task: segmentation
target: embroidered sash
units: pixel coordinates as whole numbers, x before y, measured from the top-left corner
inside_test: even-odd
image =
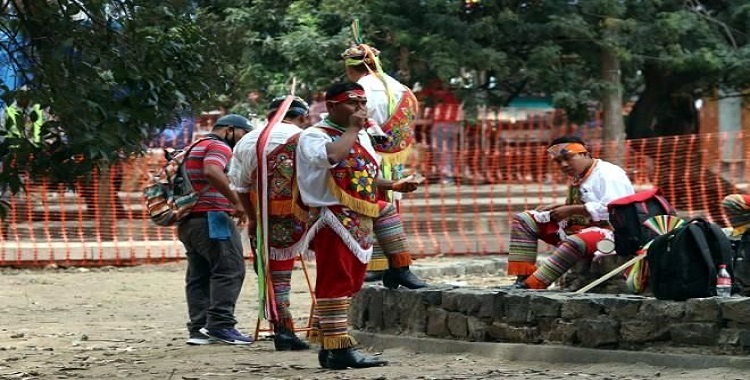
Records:
[[[374,149],[382,155],[384,165],[395,166],[404,163],[408,158],[409,152],[414,140],[414,133],[412,126],[418,111],[418,102],[416,97],[408,88],[404,87],[404,91],[400,100],[396,106],[393,115],[380,127],[387,136],[383,141],[373,143]]]
[[[283,144],[278,146],[267,154],[267,172],[269,233],[268,243],[270,248],[269,257],[274,260],[287,260],[295,257],[300,253],[303,238],[307,228],[307,219],[301,216],[306,214],[295,209],[299,207],[297,200],[298,189],[296,181],[295,160],[295,153],[300,134],[298,133],[291,137]],[[254,202],[256,197],[250,197]],[[256,210],[259,205],[255,204]]]
[[[612,229],[608,221],[599,221],[595,222],[589,217],[581,215],[573,215],[567,219],[567,224],[565,227],[565,232],[569,235],[577,233],[586,228],[591,227],[598,227]],[[580,188],[582,183],[587,179],[594,170],[598,162],[599,161],[595,161],[583,176],[574,180],[568,188],[568,195],[566,201],[566,205],[579,205],[583,204]]]
[[[338,163],[335,167],[331,168],[328,180],[328,188],[336,197],[342,205],[347,207],[358,213],[374,218],[379,215],[376,180],[378,172],[378,161],[357,141],[352,148],[347,158]],[[335,140],[342,135],[340,131],[322,124],[318,127]]]

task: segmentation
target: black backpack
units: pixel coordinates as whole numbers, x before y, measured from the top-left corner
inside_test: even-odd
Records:
[[[690,298],[700,298],[716,296],[716,283],[717,269],[720,264],[725,264],[729,273],[733,277],[733,268],[731,243],[720,227],[701,218],[695,218],[665,234],[655,238],[648,248],[646,258],[649,264],[650,276],[650,282],[654,295],[657,299],[683,301]]]
[[[648,218],[659,215],[676,215],[676,209],[661,195],[661,191],[657,187],[653,189],[636,193],[632,195],[616,199],[608,203],[609,221],[614,231],[615,251],[622,256],[633,256],[645,244],[655,238],[658,234],[643,224]]]

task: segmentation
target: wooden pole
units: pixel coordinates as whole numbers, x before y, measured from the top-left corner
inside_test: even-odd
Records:
[[[632,259],[599,278],[591,283],[576,291],[575,294],[581,294],[586,292],[590,290],[616,275],[637,262],[643,260],[646,256],[646,254],[640,254]]]

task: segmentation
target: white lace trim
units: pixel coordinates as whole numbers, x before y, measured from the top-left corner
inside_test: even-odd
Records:
[[[321,210],[321,214],[318,219],[313,225],[309,227],[304,239],[302,240],[303,245],[299,248],[309,250],[309,245],[314,237],[320,229],[326,226],[330,227],[341,238],[344,243],[357,258],[361,263],[366,264],[370,261],[372,254],[373,248],[364,249],[360,247],[359,243],[354,239],[348,230],[344,227],[336,216],[327,208],[323,207]]]
[[[307,248],[304,237],[291,246],[286,248],[276,248],[270,247],[269,252],[269,258],[273,260],[280,261],[288,260],[296,258],[300,253],[304,252],[303,257],[307,260],[314,259],[314,252],[308,249]]]

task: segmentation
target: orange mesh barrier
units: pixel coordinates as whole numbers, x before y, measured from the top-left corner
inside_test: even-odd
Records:
[[[750,135],[741,133],[687,135],[628,141],[623,147],[602,146],[598,123],[584,126],[570,125],[554,114],[513,123],[498,117],[487,117],[472,125],[459,121],[439,124],[423,120],[417,123],[417,143],[409,165],[429,178],[426,186],[403,198],[401,211],[415,256],[450,254],[501,254],[507,252],[510,218],[514,213],[543,204],[562,202],[566,191],[566,178],[549,164],[545,151],[546,145],[553,136],[575,132],[591,143],[597,156],[620,150],[624,153],[621,161],[639,190],[658,185],[683,216],[703,215],[722,225],[727,224],[719,203],[726,194],[745,191],[748,169],[743,164],[748,158]],[[183,259],[183,246],[176,237],[174,229],[155,226],[144,214],[141,190],[150,173],[161,165],[163,158],[160,150],[154,149],[150,154],[128,160],[104,172],[94,174],[94,182],[81,181],[70,187],[39,181],[27,183],[26,191],[10,197],[12,210],[0,226],[0,266],[41,266],[49,264],[94,266],[103,265],[130,265]]]

